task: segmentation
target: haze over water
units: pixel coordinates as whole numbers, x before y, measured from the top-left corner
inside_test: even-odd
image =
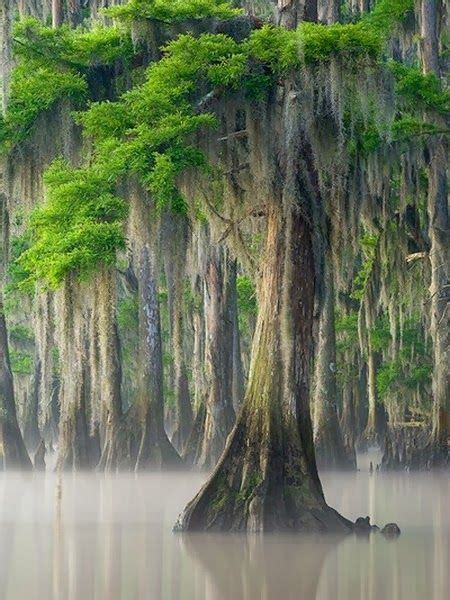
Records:
[[[306,600],[447,600],[450,596],[450,481],[447,473],[369,473],[366,460],[358,473],[324,473],[322,479],[328,502],[349,518],[370,515],[373,522],[381,526],[395,520],[403,531],[398,540],[386,540],[379,533],[367,539],[349,536],[339,541],[328,537],[311,538],[275,535],[260,537],[201,535],[182,536],[172,533],[172,526],[178,514],[200,486],[206,475],[191,473],[135,475],[69,474],[62,476],[60,507],[58,500],[58,477],[53,473],[28,475],[0,474],[0,600],[279,600],[297,599]]]

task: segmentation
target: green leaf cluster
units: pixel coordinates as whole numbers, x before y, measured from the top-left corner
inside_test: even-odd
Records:
[[[353,289],[351,297],[356,300],[360,300],[363,298],[365,290],[370,278],[375,261],[379,237],[377,234],[365,233],[362,237],[360,241],[361,248],[364,256],[364,259],[358,272],[353,282]]]
[[[115,182],[107,179],[106,172],[94,167],[74,169],[62,160],[54,162],[44,175],[47,192],[47,202],[35,210],[31,220],[31,246],[21,254],[18,260],[21,267],[28,273],[28,277],[22,282],[22,288],[38,280],[45,282],[48,287],[57,287],[69,273],[75,273],[81,277],[86,277],[101,263],[109,265],[115,262],[117,249],[124,247],[123,221],[127,213],[127,206],[124,200],[113,194]]]
[[[419,68],[411,66],[395,61],[390,61],[388,65],[395,78],[395,87],[397,94],[404,100],[406,107],[410,110],[415,111],[419,108],[432,110],[438,113],[447,114],[450,112],[450,92],[443,89],[439,79],[434,73],[423,74]]]
[[[173,23],[210,18],[229,19],[239,15],[243,11],[233,7],[232,3],[228,0],[172,0],[169,2],[166,0],[129,0],[126,4],[114,6],[104,10],[103,12],[106,16],[126,20],[151,20],[166,23]]]
[[[6,113],[0,120],[0,143],[4,150],[9,151],[12,147],[26,139],[40,114],[52,108],[57,101],[63,99],[69,100],[77,107],[88,98],[88,85],[87,76],[91,70],[113,64],[119,60],[127,60],[132,56],[133,50],[130,36],[119,29],[96,25],[92,30],[72,29],[67,26],[56,28],[46,27],[38,20],[27,16],[15,25],[13,35],[15,55],[17,59],[17,65],[12,72],[8,105]]]
[[[12,372],[18,375],[31,375],[33,371],[33,357],[28,353],[11,349],[10,352],[10,363]]]

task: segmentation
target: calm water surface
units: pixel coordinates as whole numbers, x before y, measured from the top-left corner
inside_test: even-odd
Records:
[[[365,539],[348,536],[342,540],[273,535],[261,539],[256,537],[199,535],[183,536],[172,534],[171,528],[178,513],[199,487],[205,476],[197,474],[130,475],[104,476],[96,474],[63,476],[59,504],[57,479],[54,474],[26,476],[0,474],[0,600],[7,600],[279,600],[297,599],[344,600],[450,600],[450,481],[448,475],[403,473],[399,474],[369,473],[364,463],[358,473],[323,474],[322,478],[328,502],[351,519],[367,514],[380,526],[389,521],[398,521],[403,533],[399,539],[390,542],[378,534]]]

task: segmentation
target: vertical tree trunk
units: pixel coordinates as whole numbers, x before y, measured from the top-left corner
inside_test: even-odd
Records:
[[[118,469],[122,466],[130,467],[130,458],[127,449],[127,442],[122,421],[122,409],[121,386],[122,377],[120,343],[118,332],[116,312],[116,284],[113,269],[103,266],[97,277],[96,301],[97,306],[99,355],[100,371],[100,388],[101,411],[104,428],[104,442],[99,467],[108,470]]]
[[[426,73],[432,72],[439,76],[439,54],[438,21],[438,8],[439,0],[421,0],[421,9],[420,13],[421,29],[421,48],[423,71]]]
[[[318,14],[318,21],[325,24],[331,24],[336,22],[339,20],[340,4],[340,0],[318,0],[318,6],[317,10]]]
[[[330,252],[326,253],[324,269],[324,295],[319,324],[315,369],[314,404],[314,442],[318,466],[326,468],[354,468],[354,452],[347,456],[347,454],[338,418],[337,407],[336,362],[336,345],[334,307],[334,277]]]
[[[140,391],[143,429],[140,444],[136,465],[137,471],[148,467],[159,468],[178,465],[181,460],[167,437],[164,426],[163,372],[161,333],[159,307],[155,266],[155,259],[149,244],[144,244],[141,250],[139,262],[139,317],[141,346],[140,355]]]
[[[34,372],[33,376],[31,393],[24,411],[23,437],[26,445],[31,454],[35,452],[41,441],[41,436],[39,431],[38,420],[39,401],[41,384],[41,363],[37,356],[35,356]]]
[[[342,412],[340,422],[344,446],[346,454],[349,458],[354,469],[357,467],[355,445],[357,437],[357,425],[355,413],[355,405],[354,390],[355,386],[354,382],[350,380],[346,380],[343,385],[342,390]]]
[[[6,267],[8,259],[9,222],[5,196],[0,189],[0,453],[2,457],[3,469],[7,470],[22,469],[32,469],[32,464],[25,446],[18,422],[16,409],[13,379],[10,362],[7,328],[3,305],[3,286],[5,281]],[[3,11],[7,12],[8,8],[4,7]]]
[[[449,339],[450,261],[450,227],[447,184],[448,152],[444,139],[431,144],[428,173],[428,211],[429,225],[431,276],[430,289],[430,331],[433,344],[433,376],[432,380],[433,400],[432,462],[438,465],[449,462],[450,424],[450,383],[448,374],[449,354]],[[433,73],[439,77],[439,41],[438,2],[433,0],[422,0],[421,9],[422,64],[424,73]]]
[[[309,374],[312,344],[312,328],[314,293],[314,267],[310,229],[299,211],[285,207],[289,212],[280,214],[280,206],[274,201],[269,211],[262,277],[259,293],[259,312],[253,347],[249,384],[240,417],[229,438],[225,451],[208,482],[181,515],[175,528],[185,530],[228,530],[265,531],[273,529],[314,530],[327,529],[345,529],[349,524],[325,503],[315,464],[309,406]]]
[[[56,28],[62,25],[63,19],[62,0],[52,0],[52,28]]]
[[[318,0],[272,0],[277,3],[277,20],[278,24],[289,29],[295,29],[301,21],[309,21],[316,22],[318,18]]]
[[[137,197],[138,208],[137,215],[143,236],[138,242],[139,251],[137,273],[138,281],[140,358],[139,367],[139,406],[142,431],[140,438],[135,470],[150,468],[158,469],[181,466],[181,459],[169,440],[164,427],[164,410],[163,369],[160,312],[159,307],[156,252],[157,240],[156,224],[153,225],[152,231],[148,231],[148,210],[142,198]]]
[[[432,461],[436,464],[445,464],[449,462],[450,426],[450,383],[448,369],[449,362],[450,292],[450,228],[446,174],[446,155],[443,146],[432,149],[429,170],[428,207],[429,223],[429,234],[431,243],[430,260],[431,264],[430,303],[431,316],[430,321],[430,331],[433,344],[433,376],[432,380],[433,402]]]
[[[23,469],[31,469],[32,465],[29,457],[18,425],[14,395],[13,380],[10,366],[7,333],[3,305],[0,299],[0,443],[2,448],[3,462],[3,468],[6,470]]]
[[[238,303],[236,283],[236,261],[233,267],[233,277],[230,283],[231,290],[230,307],[231,317],[233,332],[233,353],[232,376],[232,391],[233,407],[236,414],[242,403],[244,397],[245,385],[244,375],[241,350],[241,340],[239,326],[239,318]]]
[[[62,469],[80,470],[92,468],[96,465],[99,459],[99,452],[97,435],[90,436],[88,409],[90,391],[89,386],[89,372],[86,359],[85,326],[82,306],[85,294],[81,290],[73,275],[68,275],[59,294],[58,314],[59,328],[59,344],[61,368],[59,438],[57,468]]]
[[[188,377],[183,344],[185,337],[185,301],[184,303],[186,259],[188,236],[188,221],[184,215],[169,215],[170,222],[164,232],[166,244],[164,250],[166,261],[170,262],[172,271],[171,284],[172,290],[168,292],[172,299],[171,341],[174,369],[174,387],[177,415],[176,427],[172,441],[179,452],[183,453],[193,425],[193,413],[191,403]]]
[[[214,246],[210,249],[205,278],[206,287],[205,292],[206,340],[206,377],[207,389],[206,408],[202,434],[195,461],[197,465],[203,468],[208,468],[214,466],[222,453],[228,435],[234,423],[233,396],[232,384],[233,380],[233,326],[231,308],[233,281],[235,283],[235,267],[229,259],[223,247]]]

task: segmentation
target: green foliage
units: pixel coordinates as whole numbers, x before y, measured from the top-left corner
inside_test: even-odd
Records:
[[[117,28],[109,28],[98,25],[88,32],[63,26],[58,28],[45,27],[39,20],[27,16],[14,26],[14,49],[18,64],[12,71],[9,101],[6,113],[0,122],[0,143],[6,151],[26,139],[38,117],[41,113],[50,109],[61,99],[68,99],[77,106],[87,99],[88,93],[87,73],[94,68],[113,64],[117,61],[130,59],[133,51],[130,36]]]
[[[352,24],[343,24],[337,23],[329,26],[305,22],[300,25],[298,29],[300,46],[305,62],[310,63],[318,61],[326,61],[335,56],[339,56],[345,60],[356,61],[362,59],[377,59],[381,54],[384,44],[384,39],[377,30],[368,26],[363,22]]]
[[[336,343],[336,349],[338,353],[343,353],[352,348],[358,343],[358,314],[356,310],[347,315],[337,317],[335,321]]]
[[[137,332],[139,319],[138,314],[138,301],[136,295],[131,295],[121,299],[118,303],[117,316],[118,327],[124,332],[133,330]]]
[[[98,262],[113,263],[118,248],[123,247],[122,221],[126,214],[125,202],[115,196],[115,187],[119,179],[129,174],[136,175],[150,192],[158,209],[168,206],[177,211],[186,211],[186,204],[177,187],[179,177],[190,168],[207,169],[205,157],[195,145],[195,135],[204,128],[216,126],[216,117],[202,108],[206,97],[240,89],[256,99],[281,74],[300,68],[305,63],[325,62],[338,56],[349,65],[380,58],[383,48],[384,32],[365,21],[354,24],[327,26],[303,22],[296,31],[266,25],[253,33],[240,44],[224,34],[181,35],[165,46],[162,59],[150,65],[144,82],[125,94],[116,102],[93,103],[85,113],[76,118],[95,145],[91,165],[74,170],[58,160],[46,174],[47,203],[36,211],[32,220],[32,246],[21,254],[20,265],[28,274],[27,281],[44,280],[49,286],[57,286],[69,272],[85,276],[93,270]],[[32,19],[25,19],[16,29],[15,34],[25,76],[30,65],[50,61],[54,77],[65,78],[45,99],[34,104],[36,82],[30,85],[27,97],[21,104],[23,131],[28,131],[38,114],[60,98],[86,94],[86,70],[131,57],[132,51],[129,36],[116,28],[97,27],[90,31],[75,30],[65,27],[51,29]],[[239,13],[227,2],[208,0],[178,0],[174,2],[132,0],[127,5],[108,9],[109,16],[153,19],[169,22],[208,17],[229,18]],[[373,259],[369,252],[355,284],[356,294],[361,294],[369,276]],[[400,14],[400,2],[395,2],[397,9],[385,12],[393,18]],[[375,10],[381,14],[380,2]]]
[[[33,330],[21,324],[13,324],[15,325],[10,325],[8,330],[10,338],[12,342],[20,343],[33,342],[34,340],[34,334]]]
[[[389,321],[386,315],[383,315],[377,319],[375,325],[370,332],[370,338],[373,350],[379,352],[387,350],[391,341],[391,337],[390,330]]]
[[[11,349],[10,352],[10,360],[11,368],[12,372],[18,375],[28,375],[32,374],[33,370],[33,357],[28,353]]]
[[[360,268],[353,282],[353,290],[351,296],[353,299],[360,300],[363,298],[365,290],[370,278],[375,261],[377,248],[378,244],[379,236],[374,234],[367,233],[362,236],[360,243],[364,257],[364,259]]]
[[[8,280],[7,292],[12,292],[18,288],[22,287],[28,276],[28,271],[25,270],[18,259],[30,246],[30,238],[27,232],[25,235],[13,237],[10,241],[10,248],[8,270]]]
[[[396,356],[395,360],[386,360],[377,370],[376,384],[379,397],[385,399],[394,394],[406,396],[409,391],[419,388],[423,391],[431,383],[432,367],[432,362],[428,354],[424,331],[418,316],[414,316],[405,322],[401,331],[401,344]],[[385,350],[389,344],[387,338],[389,334],[387,321],[385,317],[384,322],[380,329],[384,330],[384,342],[380,343],[376,349]]]
[[[441,83],[438,77],[432,73],[424,75],[419,68],[413,67],[394,61],[390,61],[388,65],[395,78],[397,94],[401,96],[409,110],[416,111],[418,107],[432,110],[442,114],[448,114],[450,111],[450,92],[442,89]]]
[[[122,29],[95,24],[91,30],[75,29],[66,25],[56,28],[45,26],[39,20],[32,17],[25,17],[15,24],[13,34],[15,55],[25,62],[29,60],[38,60],[46,64],[71,67],[83,72],[94,67],[111,65],[120,60],[129,60],[133,54],[133,48],[130,36]]]
[[[246,315],[251,315],[256,316],[257,311],[257,307],[255,287],[253,283],[249,277],[243,275],[239,275],[236,280],[236,284],[238,301],[238,309],[240,313],[244,313]]]
[[[124,201],[113,194],[114,184],[100,170],[93,167],[74,169],[62,160],[56,160],[45,173],[45,182],[47,190],[47,202],[33,213],[31,224],[32,243],[29,249],[22,253],[19,259],[20,264],[28,274],[25,284],[42,279],[49,287],[58,287],[68,273],[74,273],[85,278],[100,264],[114,264],[117,249],[125,247],[122,222],[127,212],[127,207]]]
[[[31,59],[25,64],[20,64],[13,70],[11,78],[10,97],[5,117],[0,120],[0,142],[5,150],[9,150],[12,146],[25,140],[39,115],[50,108],[59,100],[65,98],[70,100],[77,104],[84,100],[87,94],[87,85],[85,79],[77,73],[61,70],[55,70],[52,66],[44,65]]]
[[[298,68],[304,63],[325,62],[338,56],[347,61],[357,61],[361,59],[375,59],[380,56],[383,46],[383,39],[377,31],[368,27],[364,23],[323,25],[315,23],[304,22],[295,30],[288,30],[270,25],[266,25],[252,33],[248,41],[245,44],[248,56],[265,64],[276,74],[281,74],[291,69]]]
[[[209,18],[229,19],[239,15],[242,11],[233,7],[231,2],[227,0],[172,0],[169,2],[166,0],[129,0],[126,4],[112,7],[103,11],[107,16],[126,20],[140,20],[144,19],[158,21],[166,23],[172,23]]]
[[[363,22],[372,27],[384,33],[384,35],[388,34],[396,24],[404,20],[408,14],[413,14],[414,8],[414,0],[377,0],[374,9],[369,13],[363,17]]]

